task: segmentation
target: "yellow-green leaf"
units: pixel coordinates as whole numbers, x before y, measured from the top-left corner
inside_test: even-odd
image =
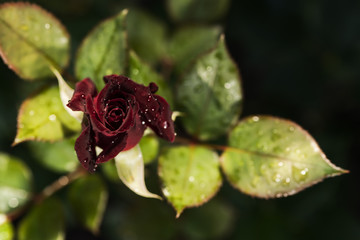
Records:
[[[27,3],[5,3],[0,6],[0,55],[8,66],[13,70],[21,77],[28,80],[34,80],[52,76],[50,65],[60,70],[66,66],[69,60],[69,36],[65,28],[56,18],[46,11],[36,5]]]
[[[162,182],[162,192],[167,199],[174,207],[177,213],[178,218],[185,208],[197,206],[201,205],[206,202],[215,195],[221,185],[222,181],[219,166],[219,158],[216,152],[203,147],[189,146],[179,146],[166,149],[160,156],[159,161],[159,175]]]
[[[221,157],[222,168],[229,181],[234,187],[247,194],[258,197],[265,198],[283,197],[294,194],[322,180],[327,177],[335,176],[346,172],[346,171],[332,164],[326,157],[319,147],[315,140],[305,131],[299,126],[292,122],[278,118],[266,116],[254,116],[245,119],[238,124],[231,132],[229,138],[229,147],[224,152]]]
[[[65,135],[66,131],[79,131],[81,127],[79,122],[66,111],[61,101],[59,94],[59,87],[51,87],[44,89],[27,99],[21,106],[18,117],[18,129],[14,144],[16,144],[28,140],[33,140],[54,141],[62,139]]]

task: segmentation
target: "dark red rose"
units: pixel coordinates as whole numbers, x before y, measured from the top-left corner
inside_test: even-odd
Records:
[[[168,104],[161,96],[154,94],[158,88],[155,83],[151,83],[148,87],[136,83],[127,77],[116,75],[104,76],[105,86],[98,95],[94,83],[88,78],[81,81],[76,84],[75,91],[67,106],[74,111],[80,111],[84,112],[84,119],[82,128],[82,132],[76,141],[75,148],[78,158],[84,168],[91,172],[95,171],[97,164],[105,162],[115,157],[119,152],[131,149],[139,142],[143,135],[145,128],[149,127],[159,136],[169,141],[174,141],[175,135],[173,122],[171,118],[172,113]],[[104,150],[97,157],[95,149],[96,145]]]

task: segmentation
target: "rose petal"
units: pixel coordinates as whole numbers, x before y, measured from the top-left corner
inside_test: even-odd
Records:
[[[134,124],[131,128],[127,131],[128,135],[126,146],[124,149],[125,150],[131,149],[132,148],[136,145],[138,144],[141,139],[146,128],[146,125],[142,123],[142,120],[141,120],[139,115],[135,115]]]
[[[67,105],[70,108],[74,111],[81,111],[85,112],[85,105],[87,96],[94,97],[97,95],[97,92],[95,84],[88,78],[86,78],[76,84],[74,93],[71,99]]]
[[[96,163],[96,158],[95,143],[94,134],[91,128],[91,124],[90,126],[85,127],[80,135],[77,139],[75,143],[75,150],[78,158],[81,164],[84,168],[90,172],[94,172],[95,171],[97,166]]]
[[[114,158],[120,152],[124,149],[127,143],[128,136],[127,133],[122,133],[124,134],[119,134],[116,136],[112,138],[105,138],[101,140],[101,144],[97,144],[101,147],[100,145],[102,145],[103,150],[99,155],[97,158],[96,163],[102,163]],[[111,140],[111,142],[107,141]],[[106,145],[104,144],[107,143]]]
[[[154,95],[154,97],[159,105],[159,111],[154,113],[152,112],[149,113],[153,116],[155,116],[154,121],[151,121],[148,125],[157,135],[163,138],[168,141],[173,142],[175,138],[174,124],[171,115],[172,117],[172,111],[171,111],[169,106],[165,99],[158,95]]]

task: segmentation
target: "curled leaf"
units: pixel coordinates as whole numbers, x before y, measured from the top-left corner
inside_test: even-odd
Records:
[[[58,81],[60,96],[61,101],[63,106],[68,113],[73,117],[80,122],[82,121],[83,117],[83,113],[79,111],[72,111],[67,105],[71,98],[72,98],[74,91],[66,82],[61,75],[55,68],[51,66],[51,69]]]
[[[123,183],[130,189],[137,194],[144,197],[162,199],[161,197],[155,194],[149,192],[146,187],[144,179],[144,167],[143,156],[139,145],[137,145],[131,149],[127,151],[120,152],[115,158],[115,163],[117,170],[119,176]]]

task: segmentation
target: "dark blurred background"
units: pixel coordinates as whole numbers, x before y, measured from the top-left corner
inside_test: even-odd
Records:
[[[224,183],[216,198],[200,208],[187,210],[179,220],[175,220],[175,214],[166,203],[153,200],[141,199],[124,189],[118,191],[110,186],[110,200],[99,236],[94,236],[70,222],[66,239],[277,239],[360,239],[360,196],[359,191],[360,177],[358,155],[360,122],[360,1],[282,0],[232,0],[228,14],[216,23],[223,26],[230,53],[240,68],[245,96],[243,117],[252,114],[267,114],[290,119],[299,124],[315,138],[329,159],[338,166],[350,170],[349,174],[329,179],[298,194],[284,199],[267,200],[255,199],[241,193]],[[136,6],[145,10],[171,26],[175,25],[167,14],[165,2],[157,0],[131,0],[126,1],[104,0],[37,0],[31,2],[39,4],[60,19],[71,33],[73,54],[83,38],[98,22],[116,13],[123,8]],[[0,67],[0,150],[24,158],[27,151],[26,146],[10,147],[16,132],[16,115],[21,102],[39,85],[20,80],[1,60]],[[33,169],[40,189],[54,178],[51,174],[39,176],[35,174],[41,166],[28,162]],[[156,178],[153,185],[158,188]],[[211,235],[210,231],[219,231]]]

